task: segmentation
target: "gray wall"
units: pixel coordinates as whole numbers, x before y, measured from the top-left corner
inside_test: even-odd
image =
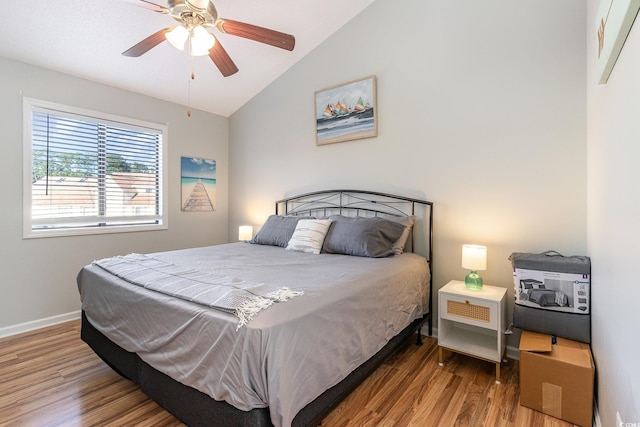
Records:
[[[375,189],[434,201],[434,283],[436,290],[452,279],[463,279],[466,273],[460,266],[463,242],[488,245],[488,270],[482,274],[486,283],[509,288],[510,316],[513,297],[511,266],[507,259],[512,251],[538,252],[553,248],[565,254],[586,254],[586,143],[585,34],[586,6],[582,0],[560,1],[512,2],[503,0],[473,1],[378,0],[230,117],[230,209],[229,240],[237,240],[237,226],[246,223],[258,227],[273,210],[273,201],[287,195],[319,189],[342,188]],[[379,135],[375,138],[321,146],[315,146],[314,91],[372,74],[377,76]],[[509,342],[517,348],[517,336]]]
[[[0,269],[2,276],[0,283],[0,329],[80,310],[80,303],[75,281],[76,275],[82,266],[103,257],[134,252],[141,253],[227,242],[228,231],[228,119],[199,111],[192,111],[192,118],[187,118],[185,107],[180,106],[21,63],[0,58],[0,170],[2,186],[2,208],[0,212]],[[22,163],[23,155],[22,100],[23,96],[155,122],[168,124],[169,206],[169,230],[162,231],[22,240]],[[180,155],[209,158],[217,161],[217,211],[213,213],[183,213],[180,209]]]
[[[640,366],[637,361],[640,354],[640,328],[638,304],[640,300],[640,283],[635,278],[638,274],[638,243],[640,239],[640,169],[637,164],[640,157],[640,78],[640,22],[637,18],[606,85],[597,85],[597,40],[596,36],[598,0],[589,0],[587,25],[588,91],[588,248],[592,260],[593,300],[592,323],[593,328],[592,347],[597,368],[598,402],[602,423],[604,427],[617,425],[616,412],[620,413],[620,421],[640,426]]]

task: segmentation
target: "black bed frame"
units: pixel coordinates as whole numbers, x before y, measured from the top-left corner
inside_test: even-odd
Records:
[[[83,311],[82,318],[81,338],[110,366],[121,375],[139,385],[142,391],[168,411],[189,426],[232,426],[245,427],[272,426],[268,408],[264,408],[242,411],[223,401],[217,401],[197,390],[176,381],[145,363],[137,354],[126,351],[114,343],[92,326]],[[349,216],[401,216],[414,215],[418,216],[411,242],[410,249],[425,256],[432,269],[432,202],[383,193],[355,190],[333,190],[314,192],[287,198],[276,202],[276,213],[286,215],[322,215],[341,214]],[[428,334],[432,335],[432,279],[430,279],[429,309],[423,318],[417,319],[395,337],[382,349],[338,384],[325,392],[302,409],[293,420],[292,425],[297,427],[318,425],[322,419],[393,353],[416,331],[420,345],[420,328],[428,321]],[[418,234],[426,235],[426,239],[415,239]]]

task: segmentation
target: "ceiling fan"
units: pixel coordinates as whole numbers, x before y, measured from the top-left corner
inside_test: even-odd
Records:
[[[145,8],[161,13],[169,15],[178,22],[178,26],[164,28],[149,36],[122,53],[122,55],[132,57],[139,57],[154,47],[166,40],[182,51],[188,41],[192,56],[208,55],[220,71],[224,77],[236,74],[238,68],[215,36],[206,29],[214,26],[223,33],[245,38],[287,50],[292,51],[295,45],[295,40],[294,36],[273,30],[250,24],[227,19],[219,18],[214,4],[209,0],[168,0],[168,7],[162,6],[146,0],[140,0]]]

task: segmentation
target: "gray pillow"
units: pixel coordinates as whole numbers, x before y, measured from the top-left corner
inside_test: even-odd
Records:
[[[406,227],[402,224],[381,218],[346,217],[335,215],[328,218],[332,220],[332,224],[324,240],[323,251],[327,253],[340,254],[368,257],[386,257],[394,254],[394,244],[401,236]]]
[[[286,247],[294,232],[297,224],[300,219],[309,219],[312,217],[281,216],[274,215],[270,215],[267,219],[262,227],[250,242],[254,244],[278,246],[285,248]]]

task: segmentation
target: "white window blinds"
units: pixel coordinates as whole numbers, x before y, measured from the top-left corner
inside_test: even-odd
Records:
[[[41,230],[58,230],[99,229],[105,232],[110,228],[149,226],[157,226],[163,223],[162,189],[163,185],[162,157],[163,129],[156,129],[67,112],[32,106],[31,111],[30,147],[31,155],[30,215],[31,233]]]

